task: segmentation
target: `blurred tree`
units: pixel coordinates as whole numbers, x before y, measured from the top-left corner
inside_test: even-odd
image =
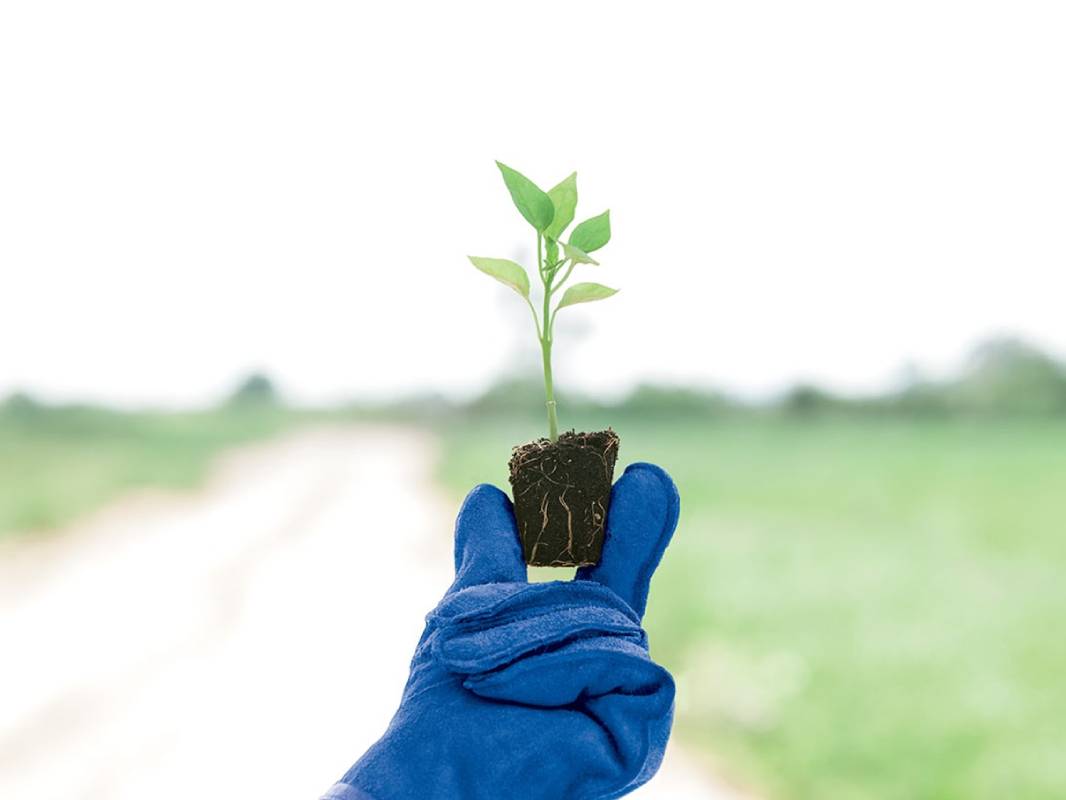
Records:
[[[1052,358],[1028,343],[1014,337],[1001,337],[986,341],[975,348],[969,359],[964,375],[949,391],[953,404],[967,411],[1028,414],[1066,413],[1066,369]]]
[[[838,398],[827,391],[811,384],[799,384],[786,393],[781,402],[781,409],[787,414],[797,416],[810,416],[840,409],[844,404]]]
[[[229,405],[250,406],[277,406],[280,402],[278,392],[272,380],[263,373],[252,373],[243,380],[234,391],[229,400]]]
[[[28,393],[21,391],[14,391],[0,405],[0,411],[15,418],[37,417],[46,409],[45,405]]]
[[[504,377],[497,381],[484,392],[467,404],[467,410],[479,414],[539,414],[543,405],[543,390],[539,381],[522,378],[510,378]]]
[[[665,416],[672,418],[683,416],[705,416],[722,412],[731,409],[734,404],[719,393],[695,388],[646,384],[640,384],[616,407],[620,412],[635,414],[645,417]]]
[[[954,414],[1043,415],[1066,413],[1066,366],[1029,343],[1014,337],[997,337],[978,344],[968,357],[961,376],[953,380],[934,381],[916,374],[913,381],[901,391],[874,401],[873,406],[890,413],[945,416]]]
[[[466,406],[466,410],[475,414],[502,415],[542,415],[544,410],[543,385],[535,379],[504,377],[488,388],[484,393],[470,401]],[[556,397],[560,407],[565,407],[568,411],[577,413],[595,407],[586,399],[574,394],[557,392]]]

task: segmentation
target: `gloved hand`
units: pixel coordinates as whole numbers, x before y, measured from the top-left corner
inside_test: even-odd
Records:
[[[574,581],[528,584],[510,499],[497,488],[481,484],[468,495],[458,516],[455,537],[456,579],[437,608],[428,615],[399,709],[384,736],[324,795],[323,800],[596,800],[621,797],[651,779],[661,762],[672,721],[674,683],[669,673],[650,659],[641,621],[646,605],[650,579],[676,527],[680,503],[674,483],[661,468],[641,463],[630,466],[613,488],[601,564],[579,570]]]

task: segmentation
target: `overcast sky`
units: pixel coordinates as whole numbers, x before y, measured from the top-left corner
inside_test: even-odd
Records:
[[[977,338],[1012,331],[1066,355],[1066,5],[1053,2],[736,3],[606,2],[471,3],[139,2],[7,2],[0,9],[0,394],[19,386],[55,398],[180,405],[212,401],[244,371],[262,367],[302,402],[431,388],[459,394],[475,391],[503,369],[526,364],[535,346],[528,313],[516,296],[471,268],[464,256],[529,257],[534,236],[512,207],[492,159],[506,161],[546,188],[577,169],[580,219],[610,207],[615,237],[580,277],[620,287],[617,297],[560,314],[558,384],[612,393],[645,379],[716,384],[759,395],[805,379],[856,392],[891,385],[909,360],[934,371],[951,368]]]

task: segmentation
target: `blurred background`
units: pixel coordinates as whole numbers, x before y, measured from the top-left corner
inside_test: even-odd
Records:
[[[191,796],[315,797],[385,729],[425,614],[447,586],[453,513],[473,483],[505,484],[510,447],[545,434],[537,343],[522,301],[469,266],[467,253],[532,262],[534,236],[512,206],[492,159],[515,166],[546,189],[577,169],[580,220],[610,208],[614,238],[577,277],[621,288],[617,298],[561,313],[554,347],[562,426],[619,431],[622,460],[663,464],[682,491],[682,525],[655,580],[647,624],[654,656],[679,677],[675,751],[645,796],[663,798],[1060,798],[1066,795],[1066,584],[1066,104],[1066,10],[1054,2],[757,3],[316,4],[195,2],[4,3],[0,11],[0,796],[17,798]]]

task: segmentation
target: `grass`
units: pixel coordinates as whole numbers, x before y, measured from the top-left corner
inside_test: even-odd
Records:
[[[128,490],[141,487],[188,488],[201,481],[213,457],[226,447],[274,434],[293,422],[292,414],[268,407],[234,408],[201,413],[179,414],[125,414],[93,408],[54,408],[36,407],[0,413],[0,538],[22,532],[48,530],[95,509]]]
[[[623,459],[660,462],[676,477],[682,495],[682,519],[677,537],[655,580],[647,624],[655,655],[680,678],[677,732],[726,776],[767,797],[784,800],[1061,798],[1066,795],[1066,694],[1061,686],[1066,672],[1066,422],[785,421],[733,418],[714,422],[637,422],[618,419]],[[482,421],[448,431],[441,475],[457,498],[477,481],[505,484],[509,446],[540,431],[532,421]]]

